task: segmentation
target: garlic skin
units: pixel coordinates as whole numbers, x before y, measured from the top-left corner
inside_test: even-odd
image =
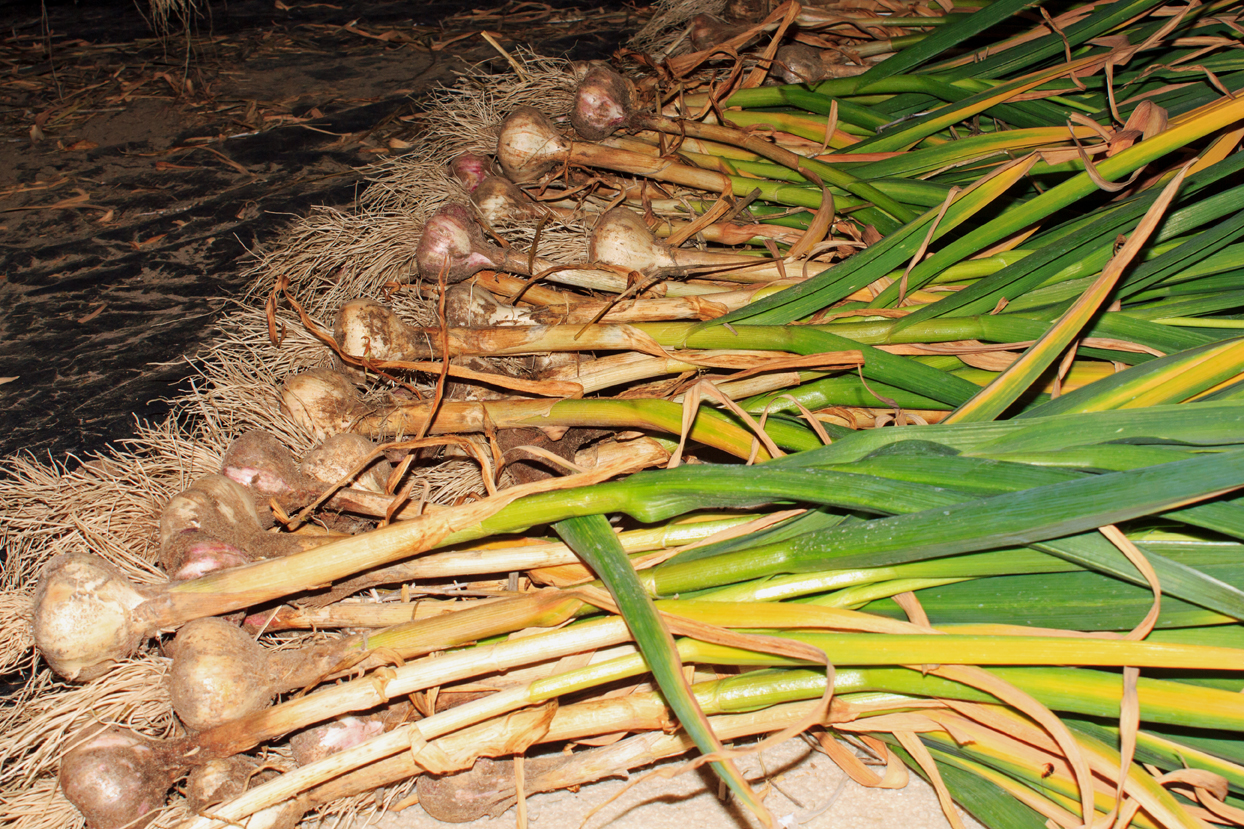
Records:
[[[198,479],[189,487],[171,498],[162,512],[160,520],[160,561],[166,572],[175,580],[197,577],[213,570],[236,566],[257,559],[283,556],[303,549],[303,541],[293,536],[264,532],[274,522],[266,501],[275,495],[254,490],[224,475],[211,474]],[[284,487],[297,484],[297,469],[292,469],[276,475],[256,469],[227,466],[234,474],[264,483],[288,495],[295,491]]]
[[[694,49],[698,51],[709,49],[723,43],[746,30],[747,26],[731,25],[709,14],[698,14],[689,20],[689,39]]]
[[[186,532],[198,530],[211,537],[240,546],[236,539],[262,529],[272,519],[262,520],[256,507],[254,497],[245,486],[224,475],[210,474],[195,481],[186,489],[170,498],[161,514],[159,521],[159,533],[162,552],[170,548],[177,537]]]
[[[814,83],[824,80],[828,75],[821,51],[801,43],[791,43],[778,49],[774,66],[776,73],[788,84]]]
[[[419,341],[414,337],[410,326],[389,308],[376,300],[363,298],[349,301],[339,309],[335,322],[333,332],[334,339],[343,353],[350,356],[381,361],[401,360],[417,348]]]
[[[300,796],[257,811],[246,820],[246,829],[295,829],[301,822],[309,808]]]
[[[495,267],[503,258],[501,250],[487,243],[469,208],[463,204],[449,203],[441,207],[427,222],[416,250],[416,260],[420,277],[431,283],[444,282],[451,285],[463,281],[481,270]]]
[[[190,729],[201,731],[268,707],[274,692],[263,678],[268,674],[265,654],[249,635],[236,626],[215,616],[188,621],[178,632],[172,646],[173,662],[167,680],[174,711]]]
[[[780,278],[783,272],[770,260],[728,253],[671,247],[657,238],[648,227],[641,216],[628,208],[619,206],[603,214],[593,229],[588,254],[596,261],[648,274],[663,270],[701,268],[714,271],[714,278],[743,282],[768,282]]]
[[[508,325],[527,325],[536,324],[529,311],[521,308],[500,302],[491,292],[478,285],[464,283],[448,289],[446,293],[445,314],[447,324],[451,327],[476,328],[489,328]]]
[[[540,217],[545,214],[541,207],[526,196],[511,180],[498,176],[488,176],[472,193],[471,200],[485,221],[491,224],[500,224],[508,220]]]
[[[491,176],[491,160],[484,156],[475,153],[465,152],[455,157],[448,165],[450,175],[459,182],[467,193],[473,193],[482,181]]]
[[[513,761],[509,759],[496,760],[481,756],[469,770],[443,775],[422,774],[416,779],[416,790],[420,804],[431,817],[445,823],[463,823],[478,820],[486,816],[496,819],[512,804],[514,787]]]
[[[54,557],[45,566],[34,595],[33,630],[35,646],[47,664],[59,675],[69,680],[88,681],[105,673],[115,664],[131,655],[145,634],[134,612],[148,597],[117,570],[98,557],[80,554],[67,554]]]
[[[364,436],[352,433],[342,433],[329,437],[307,453],[300,465],[301,472],[307,477],[324,486],[334,485],[349,473],[366,457],[372,454],[376,448],[375,444]],[[393,467],[382,457],[375,461],[360,473],[350,486],[357,488],[383,494]]]
[[[252,431],[241,435],[226,453],[222,472],[230,479],[247,487],[254,497],[262,517],[271,518],[269,507],[272,501],[287,512],[298,510],[317,500],[330,487],[336,487],[366,459],[371,460],[344,485],[345,489],[332,492],[325,504],[333,510],[373,515],[376,504],[372,494],[383,496],[392,468],[386,459],[375,455],[376,446],[364,436],[349,432],[330,435],[310,450],[301,462],[295,460],[291,451],[274,436],[266,432]],[[283,554],[283,548],[290,544],[290,536],[252,533],[244,537],[241,533],[229,539],[236,544],[244,544],[248,553],[206,536],[191,538],[181,543],[189,545],[180,570],[169,569],[175,579],[193,578],[212,570],[248,563],[250,554]],[[348,524],[357,520],[339,516],[322,516],[327,522]],[[240,561],[230,556],[244,556]],[[191,534],[183,531],[183,539]]]
[[[198,578],[212,572],[245,565],[254,562],[253,558],[243,550],[231,544],[196,533],[196,537],[188,539],[178,552],[176,559],[168,569],[170,581],[185,581]]]
[[[61,790],[81,813],[90,829],[140,829],[150,823],[165,805],[167,792],[173,781],[182,771],[161,752],[156,744],[121,728],[111,726],[72,749],[62,758],[59,779]]]
[[[192,769],[187,777],[184,789],[188,807],[195,813],[200,813],[213,805],[235,798],[244,792],[259,768],[259,762],[246,755],[236,755],[223,759],[214,759]]]
[[[597,63],[592,66],[577,86],[570,120],[578,135],[589,141],[599,141],[628,126],[635,110],[636,91],[633,83],[604,64]]]
[[[298,427],[320,440],[338,433],[350,431],[352,426],[365,412],[364,404],[354,384],[342,373],[325,368],[316,368],[289,378],[284,382],[281,392],[282,409]]]
[[[173,709],[189,729],[204,731],[266,709],[277,694],[317,685],[345,664],[354,665],[363,647],[364,637],[357,635],[324,640],[294,648],[265,649],[249,634],[233,623],[218,617],[202,617],[187,623],[180,628],[170,647],[172,662],[167,681]]]
[[[380,719],[351,716],[343,716],[333,721],[301,731],[290,738],[289,743],[295,762],[302,767],[362,743],[371,738],[384,732],[384,724]]]
[[[290,450],[270,433],[254,430],[242,434],[227,450],[222,466],[222,475],[260,495],[261,509],[270,498],[275,498],[285,508],[300,508],[320,495],[327,486],[336,484],[366,458],[375,452],[376,445],[364,436],[347,432],[329,436],[312,448],[301,461],[297,461]],[[374,492],[382,492],[393,467],[382,456],[362,471],[350,486]]]
[[[657,268],[672,267],[677,265],[667,246],[658,241],[638,214],[624,207],[616,207],[602,215],[592,232],[588,256],[593,260],[641,272]]]
[[[550,120],[536,109],[524,106],[516,109],[502,122],[498,143],[497,157],[505,176],[515,183],[524,183],[536,180],[567,158],[570,148],[570,142],[562,136]]]
[[[298,491],[303,488],[302,477],[288,448],[270,433],[259,430],[250,430],[237,437],[227,450],[222,461],[221,475],[257,493],[265,499],[274,497],[282,501],[297,496]]]

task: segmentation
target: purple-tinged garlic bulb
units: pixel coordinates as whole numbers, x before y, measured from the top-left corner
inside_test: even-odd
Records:
[[[486,157],[475,153],[465,152],[454,158],[449,165],[450,174],[459,182],[467,193],[473,193],[482,181],[491,175],[491,161]]]
[[[586,140],[599,141],[628,126],[635,110],[636,93],[634,84],[604,64],[595,64],[582,79],[577,87],[570,119],[577,133]]]
[[[271,513],[265,508],[261,514],[256,505],[256,492],[224,475],[206,475],[169,500],[160,517],[161,563],[172,580],[186,580],[215,570],[247,563],[255,559],[282,556],[305,549],[305,540],[286,535],[273,535],[264,531],[272,522]],[[276,477],[253,469],[227,464],[226,468],[243,477],[248,477],[240,469],[255,472],[250,477],[275,486]],[[247,460],[238,463],[249,463],[255,460],[253,452]],[[260,492],[259,497],[266,502],[265,493]]]
[[[342,374],[331,369],[317,368],[289,378],[284,383],[281,393],[282,407],[294,423],[321,441],[333,434],[349,431],[353,425],[365,412],[364,404],[354,384]]]
[[[213,572],[241,566],[251,563],[255,560],[246,551],[226,542],[193,531],[178,539],[169,555],[171,567],[168,571],[171,581],[185,581],[195,579]]]
[[[288,740],[295,762],[300,766],[305,766],[362,743],[384,732],[384,723],[379,719],[354,716],[343,716],[333,721],[307,729],[294,735]]]
[[[34,595],[33,631],[36,648],[51,668],[65,679],[87,681],[103,674],[115,664],[129,656],[146,633],[140,621],[135,619],[133,611],[149,597],[144,592],[102,559],[80,554],[65,554],[51,559],[45,567]]]
[[[441,207],[427,222],[416,250],[416,260],[421,278],[435,283],[443,278],[446,284],[454,284],[463,281],[481,270],[495,267],[501,259],[501,251],[486,242],[468,207],[453,202]]]
[[[265,432],[253,431],[240,436],[226,453],[222,471],[225,476],[248,487],[258,498],[261,511],[265,512],[268,501],[273,500],[287,512],[298,510],[320,497],[327,487],[336,485],[364,459],[374,455],[375,445],[365,437],[350,432],[331,435],[310,451],[300,464],[296,461],[291,451],[275,437]],[[392,469],[383,457],[373,460],[344,490],[333,493],[326,503],[330,509],[373,514],[375,498],[365,497],[361,504],[358,497],[371,493],[382,493]],[[208,562],[212,561],[212,551],[204,553]],[[178,578],[192,577],[179,573]],[[334,521],[347,519],[329,518]]]
[[[62,760],[59,777],[60,786],[67,799],[83,814],[89,829],[133,829],[147,825],[165,805],[168,788],[182,771],[158,744],[116,727],[109,727],[96,736],[70,750]]]
[[[192,530],[197,530],[217,539],[230,540],[239,535],[239,528],[263,528],[264,524],[255,505],[254,497],[246,487],[224,475],[210,474],[195,481],[186,489],[170,498],[160,516],[159,529],[161,549],[169,548],[177,536]]]
[[[449,204],[441,208],[425,226],[425,234],[418,247],[417,256],[421,277],[430,282],[439,282],[443,277],[446,284],[456,284],[485,269],[506,270],[510,272],[527,274],[532,263],[528,256],[499,248],[485,241],[481,230],[465,205]],[[560,269],[548,276],[550,280],[586,288],[620,293],[627,288],[626,278],[611,272],[574,269]],[[552,267],[552,263],[537,257],[533,263],[540,270]],[[538,112],[530,110],[536,117],[543,118]],[[420,349],[426,349],[426,341]]]
[[[283,503],[289,500],[298,500],[300,491],[304,488],[302,476],[292,455],[284,444],[271,434],[260,430],[252,430],[241,434],[228,448],[222,461],[222,474],[229,479],[254,491],[264,498],[276,498]]]
[[[550,120],[536,109],[529,107],[518,107],[502,123],[498,143],[497,157],[504,173],[509,179],[517,183],[534,181],[565,160],[570,150],[570,142],[562,136]]]

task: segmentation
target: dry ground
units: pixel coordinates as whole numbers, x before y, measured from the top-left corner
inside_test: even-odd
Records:
[[[182,34],[158,39],[130,0],[49,0],[47,7],[27,0],[0,8],[0,328],[0,456],[27,450],[41,457],[89,453],[130,434],[134,416],[157,420],[168,411],[160,401],[189,375],[184,361],[210,336],[214,317],[244,288],[251,249],[272,243],[285,223],[316,205],[349,205],[362,183],[364,166],[408,146],[419,132],[420,93],[451,79],[468,64],[501,58],[477,33],[489,30],[506,49],[525,43],[547,54],[604,58],[634,26],[635,10],[616,2],[592,9],[592,2],[301,2],[297,0],[213,0]]]

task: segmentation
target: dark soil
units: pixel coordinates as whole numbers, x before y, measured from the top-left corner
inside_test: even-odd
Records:
[[[0,458],[22,450],[46,458],[84,457],[132,433],[135,418],[158,420],[169,412],[165,402],[191,374],[187,362],[210,335],[214,318],[245,288],[252,249],[273,242],[283,226],[315,205],[347,206],[362,186],[365,167],[417,140],[421,94],[473,63],[501,59],[477,32],[487,29],[507,50],[525,42],[543,53],[582,59],[607,57],[637,25],[635,8],[606,0],[536,2],[305,2],[298,0],[211,0],[180,33],[158,39],[131,0],[48,0],[45,13],[35,1],[0,8],[0,320]]]

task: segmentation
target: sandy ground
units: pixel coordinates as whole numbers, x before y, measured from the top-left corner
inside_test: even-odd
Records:
[[[867,789],[847,779],[828,757],[811,750],[805,742],[795,739],[739,762],[743,772],[760,789],[762,777],[772,784],[765,801],[782,829],[946,829],[951,825],[942,812],[933,789],[913,773],[906,788],[895,790]],[[694,771],[669,779],[658,777],[640,782],[619,796],[628,781],[613,779],[583,787],[576,793],[561,791],[535,795],[527,799],[528,825],[542,829],[606,829],[737,829],[759,827],[757,820],[715,797],[716,785],[707,788],[705,774]],[[417,804],[397,813],[387,813],[365,824],[380,829],[443,829],[452,825],[482,829],[507,829],[518,824],[514,807],[495,819],[483,818],[469,823],[447,824],[433,819]],[[966,829],[983,829],[980,824],[965,816]],[[656,768],[675,769],[680,761],[667,761]],[[350,829],[362,829],[362,821]]]

